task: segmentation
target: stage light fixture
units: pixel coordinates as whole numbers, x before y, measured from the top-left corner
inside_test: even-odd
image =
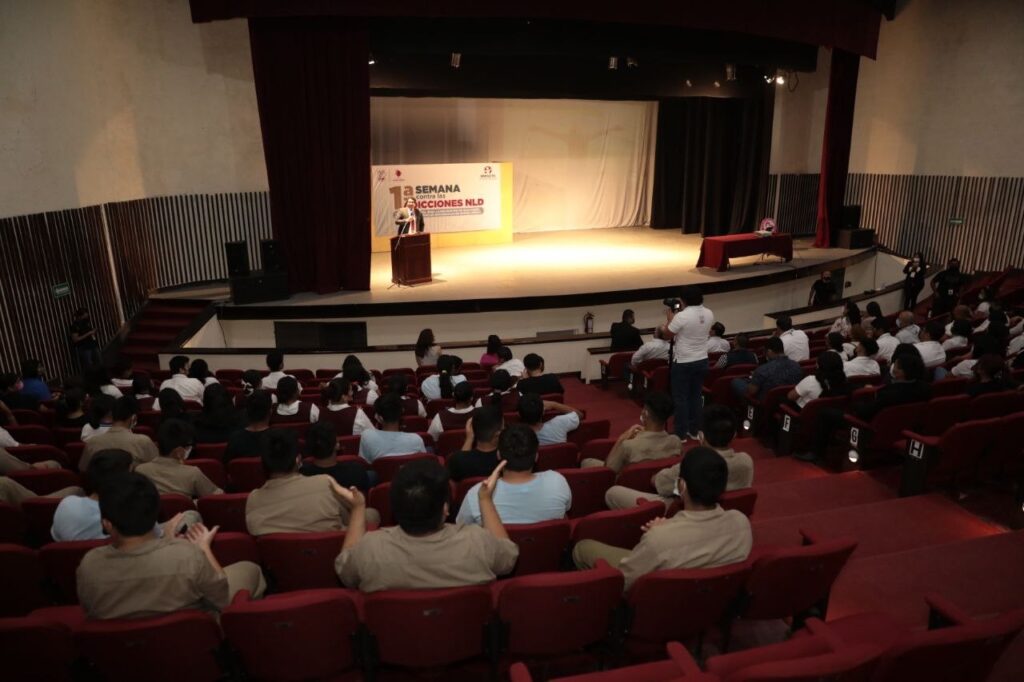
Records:
[[[786,81],[784,76],[780,74],[780,75],[776,76],[775,80],[776,84],[780,85],[784,85]]]
[[[721,86],[720,82],[716,80],[716,81],[713,82],[714,87],[716,88],[720,88]]]
[[[369,55],[368,61],[368,65],[373,65],[376,63],[374,57],[371,52]]]
[[[456,69],[460,68],[461,62],[461,52],[452,52],[450,59],[450,66]]]
[[[726,81],[736,81],[737,78],[736,73],[736,65],[727,63],[725,66]]]
[[[634,68],[638,67],[638,62],[635,58],[631,57],[627,57],[626,62],[627,68]]]
[[[610,56],[608,60],[608,70],[618,70],[618,57]]]
[[[685,82],[686,87],[692,87],[693,85],[692,81],[690,79],[686,79]]]

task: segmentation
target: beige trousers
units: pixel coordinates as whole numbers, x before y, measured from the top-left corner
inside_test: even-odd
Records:
[[[612,510],[628,509],[637,506],[636,502],[638,498],[651,501],[660,501],[666,504],[666,508],[670,503],[670,501],[654,493],[649,493],[617,485],[611,487],[606,491],[605,500],[607,507]]]
[[[240,561],[223,567],[228,580],[229,592],[229,600],[234,598],[235,594],[241,590],[248,590],[254,600],[262,597],[266,589],[266,583],[261,569],[256,563],[249,561]]]
[[[19,483],[7,477],[0,477],[0,502],[6,503],[19,508],[21,504],[25,499],[35,498],[39,496]],[[83,489],[77,486],[71,486],[45,495],[45,497],[61,498],[76,495],[80,496],[85,494]]]
[[[631,550],[613,546],[593,540],[585,539],[577,543],[573,550],[573,560],[576,567],[581,570],[593,569],[599,559],[604,559],[613,568],[618,568],[620,562],[631,554]]]

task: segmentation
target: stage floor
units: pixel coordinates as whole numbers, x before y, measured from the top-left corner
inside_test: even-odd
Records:
[[[793,260],[787,263],[776,257],[748,257],[731,260],[731,269],[725,272],[696,267],[702,239],[699,235],[685,235],[673,230],[656,230],[645,227],[615,228],[518,234],[512,244],[438,248],[432,251],[433,282],[409,287],[391,287],[390,253],[372,254],[371,291],[319,295],[308,293],[294,295],[287,305],[317,305],[383,303],[561,295],[707,283],[757,276],[811,266],[848,257],[862,250],[814,249],[810,240],[795,239]],[[228,295],[225,287],[192,288],[187,295],[217,298]],[[254,305],[282,305],[280,301]]]

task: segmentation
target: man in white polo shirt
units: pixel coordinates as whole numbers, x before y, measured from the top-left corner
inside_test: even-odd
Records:
[[[810,358],[809,341],[807,334],[802,330],[793,328],[791,316],[780,316],[776,321],[777,334],[783,342],[784,352],[787,357],[796,362],[800,362]]]
[[[200,380],[188,377],[188,372],[190,361],[188,357],[179,355],[172,358],[169,364],[170,371],[172,376],[160,384],[160,391],[170,388],[176,391],[183,400],[195,401],[202,404],[205,385]]]
[[[709,368],[707,345],[710,329],[714,322],[713,312],[703,305],[703,294],[694,287],[684,287],[682,294],[681,306],[678,310],[671,308],[666,313],[667,323],[659,328],[661,338],[673,338],[673,352],[670,377],[671,391],[675,407],[674,416],[674,427],[676,435],[681,439],[696,439],[700,426],[702,404],[700,391]]]
[[[921,339],[918,343],[914,344],[921,356],[926,368],[934,368],[946,363],[946,352],[941,345],[940,340],[944,331],[942,323],[933,321],[927,324],[922,333]]]
[[[919,342],[920,327],[915,322],[915,317],[913,311],[901,311],[897,319],[897,324],[898,330],[896,336],[897,340],[901,343],[915,344]]]
[[[880,364],[872,358],[879,352],[879,345],[874,339],[868,338],[864,338],[857,344],[854,358],[844,363],[844,372],[847,377],[860,376],[876,376],[881,374]]]
[[[267,354],[266,359],[268,374],[262,380],[262,388],[268,390],[272,390],[276,389],[280,380],[289,375],[284,372],[284,357],[282,353],[278,351],[273,351]]]

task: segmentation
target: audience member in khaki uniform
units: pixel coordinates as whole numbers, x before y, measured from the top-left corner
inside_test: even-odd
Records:
[[[113,449],[123,450],[131,454],[136,465],[156,459],[158,455],[157,446],[150,437],[132,432],[136,422],[139,405],[133,396],[123,396],[116,400],[113,411],[113,422],[109,430],[91,437],[86,443],[79,464],[79,470],[84,473],[88,468],[89,461],[94,454],[102,450]]]
[[[6,475],[12,472],[26,470],[34,468],[41,469],[57,469],[61,468],[61,464],[54,460],[48,460],[31,463],[26,462],[17,457],[4,448],[0,446],[0,475]]]
[[[604,462],[598,459],[588,458],[581,461],[581,467],[606,466],[616,472],[620,472],[627,465],[642,461],[677,456],[681,453],[682,442],[678,436],[666,432],[665,428],[667,421],[674,411],[674,403],[666,393],[652,392],[647,396],[640,418],[640,424],[630,427],[618,439]]]
[[[80,602],[89,618],[100,619],[149,617],[192,608],[218,612],[226,607],[234,593],[242,589],[249,590],[256,597],[262,596],[265,586],[260,567],[245,560],[223,568],[212,553],[211,542],[218,528],[208,529],[200,523],[189,527],[185,536],[157,538],[155,528],[159,507],[159,495],[154,485],[144,476],[134,472],[121,474],[104,486],[100,494],[100,505],[103,528],[111,536],[112,544],[93,549],[85,555],[77,571],[77,585]]]
[[[250,493],[246,505],[246,522],[249,533],[253,535],[287,532],[323,532],[343,530],[348,522],[348,509],[342,502],[344,491],[330,475],[305,476],[300,473],[301,459],[297,453],[296,439],[292,432],[271,429],[268,442],[268,450],[261,459],[268,479],[264,485]],[[371,523],[379,523],[379,515],[373,510],[367,510],[366,516],[371,517]]]
[[[481,525],[446,524],[444,520],[449,514],[449,478],[444,468],[435,461],[410,462],[400,469],[391,485],[391,505],[399,526],[365,533],[365,501],[356,488],[350,488],[351,521],[342,550],[335,562],[335,568],[344,585],[366,592],[394,589],[421,589],[444,588],[487,583],[512,570],[518,557],[519,549],[508,537],[499,517],[492,498],[504,462],[500,463],[478,491],[482,520]]]
[[[717,503],[725,489],[728,473],[724,458],[712,449],[701,446],[688,452],[682,463],[678,485],[685,509],[671,518],[657,518],[645,525],[640,543],[633,549],[616,547],[592,540],[583,540],[576,544],[573,553],[574,562],[579,569],[592,569],[600,558],[623,572],[627,591],[640,576],[654,571],[685,568],[710,568],[742,561],[748,557],[752,544],[751,526],[747,517],[737,510],[723,510]]]
[[[188,458],[192,450],[194,439],[194,432],[191,425],[181,420],[171,419],[162,423],[158,433],[158,440],[160,455],[154,460],[138,465],[136,471],[144,475],[154,483],[161,494],[168,493],[184,495],[193,498],[223,492],[198,467],[185,464],[184,460]]]
[[[703,421],[704,426],[700,436],[701,443],[713,449],[722,456],[728,466],[728,479],[726,490],[735,490],[750,487],[753,481],[753,459],[746,453],[738,452],[729,447],[736,433],[737,425],[734,414],[728,408],[718,405],[711,405],[704,410]],[[607,506],[611,509],[623,509],[635,506],[638,498],[646,500],[662,500],[667,506],[677,495],[676,484],[680,476],[680,465],[676,464],[659,471],[651,480],[658,494],[635,490],[621,486],[613,486],[606,492],[605,499]]]
[[[84,492],[82,488],[77,486],[72,486],[64,488],[42,496],[38,495],[16,481],[3,475],[0,479],[0,502],[8,504],[20,508],[22,502],[26,499],[38,497],[44,497],[61,498],[71,496],[80,495]]]

